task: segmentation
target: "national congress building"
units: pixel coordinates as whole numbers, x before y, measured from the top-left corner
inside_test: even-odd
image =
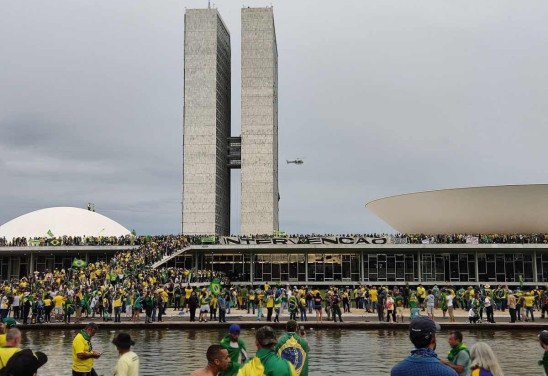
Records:
[[[273,12],[271,8],[242,8],[241,16],[241,137],[231,137],[231,49],[230,34],[217,9],[188,9],[185,15],[184,68],[184,105],[182,230],[183,234],[228,235],[230,228],[230,173],[232,169],[241,169],[241,234],[271,234],[278,229],[278,68],[277,47]]]

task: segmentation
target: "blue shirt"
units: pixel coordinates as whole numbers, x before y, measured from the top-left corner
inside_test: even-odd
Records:
[[[452,369],[440,362],[433,351],[431,351],[432,356],[414,356],[415,349],[409,356],[394,366],[391,370],[390,376],[458,376],[458,374]]]

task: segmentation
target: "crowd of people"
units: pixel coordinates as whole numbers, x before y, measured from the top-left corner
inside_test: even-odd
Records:
[[[255,331],[255,343],[257,350],[255,357],[248,358],[246,345],[240,337],[240,327],[234,324],[230,326],[228,335],[222,338],[219,344],[212,344],[206,352],[207,366],[194,371],[189,376],[260,376],[265,375],[288,376],[307,376],[309,369],[309,355],[310,349],[304,329],[294,320],[288,320],[286,326],[286,332],[278,339],[270,326],[262,327]],[[469,349],[463,342],[464,338],[462,332],[455,330],[449,332],[446,339],[451,349],[446,357],[439,357],[436,350],[440,325],[428,316],[421,316],[411,320],[409,327],[409,338],[414,348],[407,357],[393,366],[390,372],[391,376],[505,376],[494,352],[489,344],[481,341],[476,343]],[[544,330],[538,336],[538,340],[544,351],[544,356],[537,364],[548,374],[548,331]]]
[[[289,319],[286,324],[286,332],[278,339],[273,329],[269,326],[263,326],[255,331],[255,343],[257,350],[254,357],[248,357],[246,344],[240,337],[241,330],[239,325],[233,324],[229,327],[229,333],[216,344],[209,346],[206,355],[207,365],[190,373],[190,376],[260,376],[264,375],[289,376],[308,376],[309,356],[309,346],[305,336],[305,332],[299,328],[297,322]]]
[[[440,330],[440,326],[429,317],[423,316],[411,320],[409,332],[409,338],[414,347],[409,356],[391,368],[391,376],[503,376],[504,374],[490,345],[484,342],[477,342],[469,350],[463,343],[463,334],[459,331],[450,331],[448,335],[448,342],[451,349],[446,359],[440,359],[436,353],[437,339],[436,333]]]
[[[548,244],[548,234],[437,234],[397,234],[395,235],[390,235],[394,243],[423,244],[465,244],[469,243],[482,244]]]
[[[18,237],[8,240],[4,237],[0,237],[0,246],[15,246],[19,247],[24,246],[131,246],[144,244],[148,237],[127,235],[118,237],[112,236],[49,236],[29,238],[22,237]]]
[[[286,332],[278,338],[272,328],[268,326],[261,327],[255,331],[255,345],[257,349],[255,356],[251,358],[247,352],[247,344],[240,338],[241,328],[236,324],[230,325],[227,335],[221,338],[219,342],[208,347],[206,355],[206,366],[191,372],[189,376],[308,376],[310,347],[306,337],[306,332],[294,319],[286,322]],[[470,349],[464,344],[462,332],[455,330],[449,332],[446,339],[451,349],[446,357],[440,357],[436,352],[438,341],[439,324],[426,315],[411,319],[409,327],[409,339],[414,348],[407,357],[394,365],[391,370],[391,376],[503,376],[504,373],[490,345],[485,342],[477,342]],[[21,332],[18,328],[0,325],[0,375],[15,376],[35,376],[38,369],[48,361],[47,355],[39,351],[34,352],[29,349],[21,349]],[[72,344],[72,376],[92,376],[97,374],[94,369],[94,362],[101,358],[102,353],[93,350],[92,340],[99,328],[96,323],[91,322],[75,335]],[[112,341],[119,355],[114,371],[115,376],[139,376],[139,356],[130,348],[136,344],[128,333],[119,332]],[[548,331],[544,330],[538,334],[538,341],[544,352],[543,358],[537,362],[544,372],[548,372]]]
[[[154,241],[146,242],[137,250],[119,251],[109,262],[101,261],[68,269],[56,269],[51,272],[37,272],[27,277],[5,281],[0,286],[0,320],[10,316],[28,325],[54,322],[78,322],[90,317],[114,322],[143,320],[147,323],[162,322],[169,308],[183,316],[188,313],[190,321],[225,321],[231,310],[240,310],[255,316],[257,321],[279,322],[284,314],[294,320],[343,321],[344,313],[375,314],[379,321],[400,322],[426,314],[433,319],[439,310],[448,321],[455,322],[455,311],[459,309],[467,312],[470,323],[495,323],[494,312],[507,312],[511,323],[545,318],[548,311],[548,291],[543,287],[527,289],[518,286],[512,289],[505,285],[494,286],[486,285],[462,287],[410,285],[396,286],[361,285],[344,287],[283,286],[266,283],[256,286],[234,285],[224,274],[210,270],[193,270],[171,267],[151,268],[150,265],[163,257],[173,240],[165,238],[164,242]]]
[[[280,234],[259,234],[243,236],[237,235],[229,235],[233,237],[240,237],[254,240],[259,239],[286,238],[299,239],[299,243],[306,244],[308,238],[327,237],[388,238],[390,243],[407,244],[465,244],[469,243],[480,244],[548,244],[548,234],[397,234],[393,235],[372,233],[366,234],[290,234],[282,233]],[[48,236],[32,238],[17,237],[10,240],[0,236],[0,247],[17,246],[109,246],[126,246],[141,245],[152,239],[168,238],[173,239],[184,239],[185,243],[191,245],[214,244],[219,245],[222,237],[215,235],[187,235],[141,236],[128,235],[119,237],[109,236],[102,237],[98,236]]]
[[[143,321],[150,323],[163,321],[168,308],[178,311],[180,315],[188,314],[190,321],[226,321],[232,310],[240,310],[254,315],[257,321],[278,322],[289,315],[288,334],[278,341],[269,327],[256,331],[257,356],[251,362],[245,355],[245,348],[238,339],[239,329],[232,326],[229,335],[207,353],[208,365],[193,375],[200,375],[216,370],[224,375],[249,375],[252,367],[272,370],[281,375],[307,375],[308,364],[295,362],[295,357],[285,360],[283,353],[295,354],[296,343],[301,347],[302,359],[307,359],[308,347],[304,338],[298,334],[298,321],[305,322],[310,320],[343,322],[343,316],[352,311],[376,314],[379,321],[398,322],[408,319],[411,323],[412,341],[416,348],[401,367],[408,367],[407,362],[424,364],[429,367],[434,363],[423,359],[436,359],[435,373],[427,373],[422,367],[415,373],[404,374],[474,375],[474,369],[484,369],[480,375],[503,375],[492,363],[489,346],[477,344],[469,351],[462,348],[462,335],[457,332],[450,333],[449,343],[457,348],[447,361],[439,362],[433,351],[435,347],[435,332],[427,324],[434,321],[439,310],[450,321],[455,321],[454,310],[466,310],[470,323],[495,322],[494,311],[508,311],[510,322],[527,321],[545,317],[548,310],[548,291],[541,287],[533,288],[482,285],[465,287],[445,286],[369,286],[365,285],[342,287],[283,286],[265,283],[260,286],[234,286],[224,274],[210,270],[194,270],[170,267],[152,268],[152,264],[189,244],[188,236],[135,237],[131,242],[139,248],[118,251],[111,260],[81,265],[73,268],[34,273],[26,277],[3,282],[0,286],[0,319],[28,324],[59,322],[72,323],[94,318],[106,321]],[[102,355],[91,350],[91,339],[97,328],[92,322],[75,339],[73,346],[73,376],[92,375],[93,361]],[[5,346],[0,333],[0,365],[7,368],[11,357],[16,360],[25,355],[26,363],[39,367],[48,358],[39,352],[13,357],[18,351],[10,350],[5,353],[4,348],[18,348],[19,333],[17,328],[7,328]],[[124,369],[138,368],[138,356],[129,350],[133,342],[126,333],[120,333],[116,338]],[[464,357],[462,350],[469,354],[469,366],[461,367],[452,360]],[[66,238],[64,244],[81,244],[82,238]],[[548,350],[548,334],[542,336],[543,344]],[[401,375],[398,364],[392,371],[392,375]],[[548,354],[541,364],[548,368]],[[119,238],[116,242],[123,243],[130,238]]]
[[[164,236],[138,240],[143,243],[137,248],[117,252],[108,262],[102,261],[88,264],[84,262],[68,269],[56,269],[51,271],[37,272],[23,278],[4,281],[0,286],[0,319],[10,316],[25,323],[78,322],[87,317],[98,317],[106,321],[121,321],[122,314],[132,320],[139,320],[141,313],[145,313],[147,322],[160,321],[168,305],[180,304],[184,287],[194,283],[208,284],[215,279],[222,283],[229,283],[225,275],[211,270],[197,270],[170,267],[152,268],[152,264],[175,251],[187,245],[185,236]]]

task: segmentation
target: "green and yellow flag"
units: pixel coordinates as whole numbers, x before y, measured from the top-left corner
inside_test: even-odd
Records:
[[[216,238],[213,234],[212,236],[208,236],[204,237],[201,238],[201,244],[215,244],[216,240]]]
[[[50,237],[54,237],[54,235],[51,230],[50,228],[47,232],[47,235]]]
[[[73,261],[72,266],[74,268],[82,268],[86,266],[87,264],[88,263],[84,260],[80,260],[82,259],[75,258]]]
[[[209,286],[209,289],[215,297],[219,295],[221,290],[221,286],[220,281],[216,278],[214,278],[211,282]]]

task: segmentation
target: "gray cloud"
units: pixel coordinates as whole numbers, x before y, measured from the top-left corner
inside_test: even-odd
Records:
[[[414,2],[274,0],[279,57],[280,213],[282,229],[291,232],[367,232],[391,230],[363,207],[366,201],[393,194],[458,186],[547,182],[545,140],[548,134],[545,124],[548,80],[545,70],[548,60],[548,26],[545,21],[548,5],[541,1],[530,1],[527,7],[512,1],[461,2],[441,1]],[[57,205],[83,206],[90,201],[95,202],[98,210],[140,233],[177,232],[180,228],[184,8],[204,7],[207,1],[146,0],[93,3],[83,1],[45,2],[34,0],[22,2],[3,2],[0,20],[0,224],[31,210]],[[233,134],[239,134],[240,98],[240,5],[265,6],[271,2],[252,0],[242,3],[226,0],[215,2],[232,34]],[[237,173],[233,178],[233,207],[238,207]],[[303,166],[287,165],[285,159],[306,158]],[[233,231],[238,231],[238,210],[233,211]]]

